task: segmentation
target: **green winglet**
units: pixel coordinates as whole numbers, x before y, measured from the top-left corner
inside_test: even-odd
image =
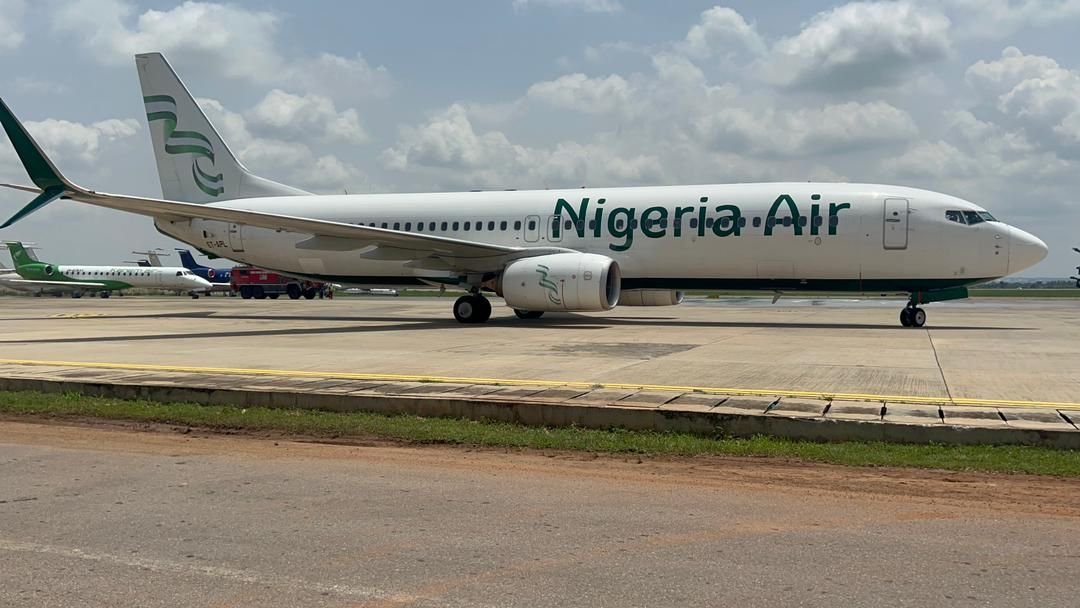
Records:
[[[1,225],[0,229],[6,228],[41,208],[64,194],[65,190],[64,186],[53,186],[46,189],[23,208]]]
[[[42,193],[0,227],[5,228],[63,195],[71,185],[59,172],[8,107],[4,101],[0,98],[0,123],[11,141],[30,178],[37,187],[42,189]]]

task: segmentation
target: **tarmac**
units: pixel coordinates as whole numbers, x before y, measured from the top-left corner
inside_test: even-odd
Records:
[[[929,327],[915,331],[895,324],[897,301],[792,299],[773,305],[764,299],[692,300],[679,307],[618,309],[606,314],[551,315],[524,322],[499,305],[490,324],[465,327],[448,318],[451,298],[345,298],[310,301],[249,301],[219,297],[194,301],[183,298],[84,300],[8,298],[0,311],[0,385],[10,389],[66,390],[201,402],[345,409],[498,419],[537,424],[633,428],[741,435],[768,434],[809,439],[878,439],[909,442],[1014,443],[1080,447],[1080,377],[1080,303],[1070,300],[977,300],[931,307]]]
[[[301,443],[279,438],[232,437],[9,422],[0,425],[0,605],[65,607],[164,606],[503,607],[770,606],[916,606],[1073,608],[1080,593],[1076,545],[1080,544],[1080,484],[1074,480],[804,465],[757,459],[697,459],[681,461],[455,449]]]

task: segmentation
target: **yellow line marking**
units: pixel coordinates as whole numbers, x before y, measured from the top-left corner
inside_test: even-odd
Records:
[[[1043,401],[912,396],[773,389],[759,389],[618,383],[602,383],[554,380],[485,378],[319,371],[207,367],[126,363],[54,361],[42,360],[0,359],[0,364],[104,369],[134,371],[148,371],[300,378],[319,378],[367,381],[445,383],[483,385],[500,385],[588,389],[646,390],[719,395],[773,397],[798,397],[837,401],[863,401],[934,405],[1028,407],[1080,410],[1080,403]]]

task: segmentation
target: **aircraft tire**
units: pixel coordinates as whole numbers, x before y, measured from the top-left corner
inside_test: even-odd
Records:
[[[913,308],[909,316],[912,327],[919,328],[923,327],[926,323],[927,317],[925,310],[921,308]]]
[[[912,325],[911,317],[909,308],[906,307],[901,310],[900,315],[900,322],[903,327],[911,327]]]
[[[514,312],[517,317],[524,320],[531,319],[538,319],[544,315],[544,311],[529,311],[517,309],[514,309]]]
[[[460,297],[454,302],[453,311],[456,320],[461,323],[469,324],[486,322],[490,318],[491,310],[490,302],[484,297],[478,294],[469,294]]]

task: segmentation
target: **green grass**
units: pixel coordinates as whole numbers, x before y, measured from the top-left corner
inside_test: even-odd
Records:
[[[219,431],[269,432],[323,438],[381,439],[417,444],[439,444],[494,448],[512,448],[681,457],[726,456],[782,458],[854,466],[887,466],[1004,473],[1020,473],[1080,477],[1080,452],[1036,447],[1004,446],[927,446],[881,443],[818,443],[759,437],[747,439],[711,438],[687,434],[570,428],[540,428],[504,423],[356,413],[345,414],[315,411],[172,404],[60,394],[0,391],[0,414],[8,416],[83,419],[173,424]]]

